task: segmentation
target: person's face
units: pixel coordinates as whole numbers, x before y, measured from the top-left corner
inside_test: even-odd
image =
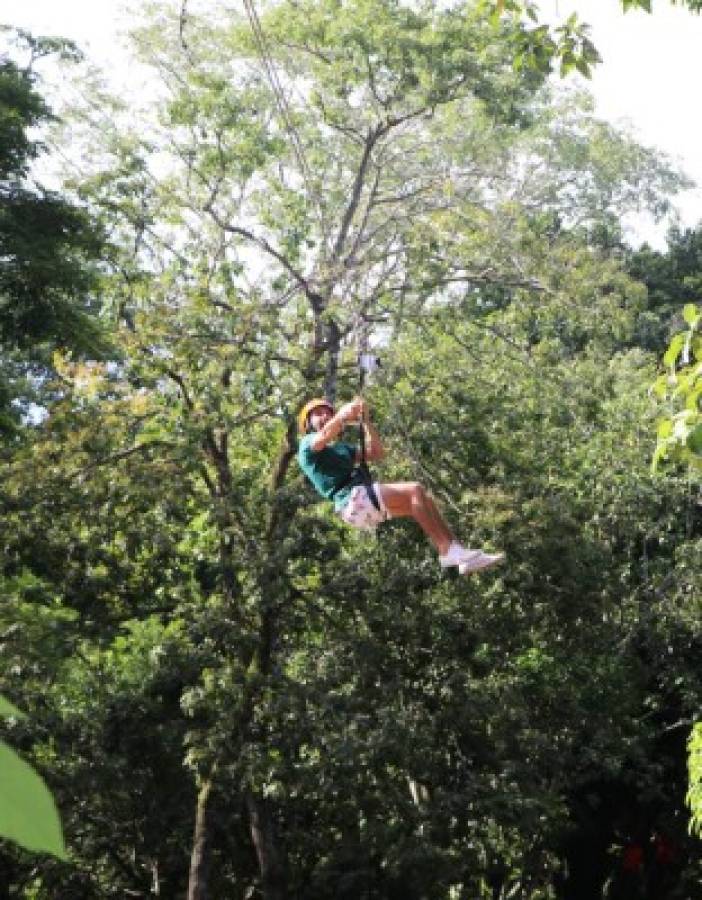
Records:
[[[313,430],[318,431],[325,427],[325,426],[335,414],[332,408],[326,405],[324,406],[319,406],[314,408],[309,415],[309,421]]]

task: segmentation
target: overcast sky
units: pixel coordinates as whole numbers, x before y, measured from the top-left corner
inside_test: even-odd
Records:
[[[573,9],[592,26],[592,37],[603,58],[589,86],[596,98],[599,115],[614,121],[627,120],[641,141],[661,149],[678,161],[687,173],[702,186],[702,129],[695,99],[702,83],[702,18],[664,0],[653,0],[653,15],[637,11],[622,14],[618,0],[541,0],[541,11],[551,19],[563,18]],[[118,37],[130,19],[121,0],[0,0],[0,22],[24,27],[36,34],[53,34],[73,38],[91,59],[112,72],[112,79],[119,83],[120,73],[126,73],[125,56]],[[702,189],[698,188],[682,197],[679,204],[684,223],[693,225],[702,219]],[[644,235],[653,239],[653,231]]]

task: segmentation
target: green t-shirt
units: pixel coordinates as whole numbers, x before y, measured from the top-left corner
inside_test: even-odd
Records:
[[[338,510],[344,506],[353,487],[363,483],[360,473],[354,476],[344,488],[335,493],[335,489],[349,477],[354,468],[355,446],[342,442],[337,442],[326,445],[322,450],[315,452],[310,446],[316,434],[310,432],[301,439],[298,451],[298,461],[303,471],[318,492],[323,496],[334,501],[335,506]]]

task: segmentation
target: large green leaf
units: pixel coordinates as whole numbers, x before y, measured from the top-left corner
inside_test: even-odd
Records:
[[[690,831],[702,836],[702,722],[697,722],[693,727],[688,743],[688,759],[689,789],[686,799],[691,811]]]
[[[689,303],[691,304],[686,304],[683,310],[683,316],[686,323],[693,327],[696,325],[700,317],[700,312],[695,304]]]
[[[23,713],[1,695],[0,696],[0,716],[5,717],[24,718],[25,714]]]
[[[6,744],[0,740],[0,836],[14,841],[29,850],[50,853],[62,859],[67,859],[60,821],[54,801],[43,779]]]
[[[673,337],[663,359],[665,365],[670,367],[674,366],[685,344],[685,334],[678,334]]]
[[[690,451],[698,455],[702,455],[702,424],[698,424],[690,433],[687,438],[687,446]]]

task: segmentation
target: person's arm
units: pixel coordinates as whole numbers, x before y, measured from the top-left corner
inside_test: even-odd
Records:
[[[320,431],[315,434],[313,439],[310,443],[310,447],[314,452],[318,452],[323,449],[326,445],[334,441],[342,432],[347,424],[361,415],[363,401],[356,397],[354,400],[342,406],[339,410]]]
[[[380,438],[379,434],[374,425],[370,421],[369,412],[364,400],[362,406],[363,426],[365,434],[365,439],[366,461],[381,461],[385,455],[385,450]],[[361,463],[361,454],[360,449],[356,452],[355,463]]]
[[[365,431],[366,451],[366,460],[378,462],[384,458],[385,454],[385,450],[375,426],[371,424],[369,420],[365,420],[363,426]],[[357,462],[360,462],[360,449],[357,453]]]

